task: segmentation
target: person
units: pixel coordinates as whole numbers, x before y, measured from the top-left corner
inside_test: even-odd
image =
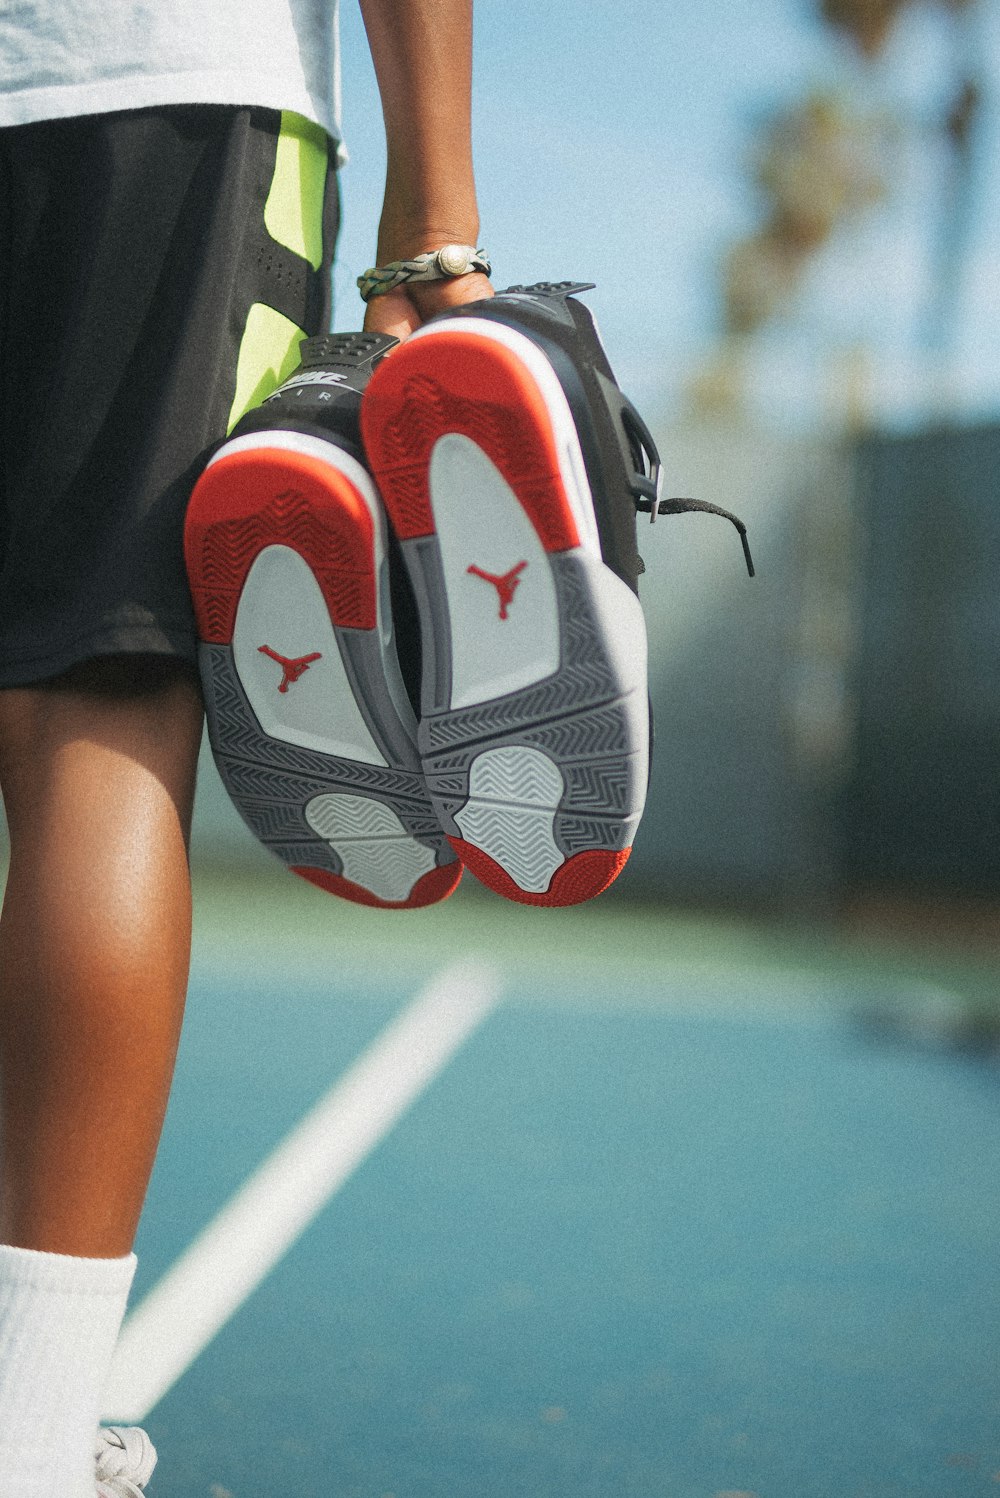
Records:
[[[0,14],[0,178],[3,398],[0,618],[0,783],[10,831],[10,863],[0,929],[0,1486],[4,1498],[94,1498],[99,1404],[135,1268],[133,1244],[162,1125],[183,1016],[192,912],[187,850],[203,711],[181,541],[185,500],[210,448],[295,365],[299,341],[328,327],[339,141],[335,0],[162,0],[158,3],[24,0]],[[375,257],[378,266],[480,237],[470,141],[471,0],[360,0],[386,120],[387,172]],[[490,294],[488,277],[479,272],[396,289],[369,302],[365,325],[403,339],[435,313]],[[100,1492],[138,1492],[126,1475]]]

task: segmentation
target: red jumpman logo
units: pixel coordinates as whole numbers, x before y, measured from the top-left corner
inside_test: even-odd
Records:
[[[298,658],[287,658],[279,654],[266,645],[258,647],[260,653],[264,654],[282,666],[284,675],[277,689],[281,693],[287,693],[289,685],[297,681],[313,662],[322,658],[321,653],[317,652]]]
[[[508,617],[508,607],[513,600],[515,591],[521,580],[520,575],[528,564],[526,560],[522,560],[503,575],[494,575],[485,571],[474,564],[467,567],[467,572],[488,582],[497,589],[499,600],[499,618],[505,621]]]

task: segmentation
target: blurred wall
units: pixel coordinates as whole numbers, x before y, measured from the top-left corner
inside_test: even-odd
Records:
[[[784,438],[755,428],[708,422],[658,433],[668,492],[711,500],[739,513],[747,525],[758,576],[747,579],[738,539],[726,522],[694,514],[640,525],[640,547],[648,566],[640,587],[648,620],[655,745],[649,800],[629,869],[632,888],[674,898],[807,907],[824,906],[834,897],[838,860],[830,794],[842,775],[847,714],[846,677],[852,640],[850,624],[853,556],[850,457],[836,441]]]
[[[858,591],[861,626],[854,670],[857,712],[854,749],[837,816],[843,830],[842,876],[848,886],[994,895],[1000,891],[1000,428],[994,425],[892,438],[872,437],[859,444],[856,457],[856,512],[864,543]]]

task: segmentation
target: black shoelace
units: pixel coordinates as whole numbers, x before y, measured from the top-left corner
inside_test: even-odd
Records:
[[[726,519],[735,527],[739,534],[749,576],[754,577],[755,573],[745,525],[736,515],[721,507],[708,502],[690,498],[675,497],[644,502],[637,499],[637,510],[649,511],[651,524],[655,521],[658,514],[674,515],[692,512],[707,513]]]
[[[633,470],[629,483],[636,509],[650,514],[650,523],[655,522],[658,514],[678,514],[694,512],[711,514],[728,520],[739,533],[748,573],[751,578],[755,575],[745,524],[733,513],[712,503],[691,498],[661,498],[662,469],[656,444],[647,426],[631,402],[626,401],[621,412],[621,419],[632,452]]]

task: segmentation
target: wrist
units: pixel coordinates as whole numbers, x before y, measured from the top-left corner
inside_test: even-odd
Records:
[[[448,243],[478,244],[480,225],[474,189],[449,189],[435,193],[405,194],[391,183],[386,189],[378,233],[378,260],[380,264],[439,249]]]
[[[407,260],[426,253],[438,250],[449,244],[458,244],[478,247],[478,223],[474,220],[471,226],[450,227],[433,223],[425,227],[409,225],[386,227],[380,227],[377,251],[377,264],[384,265],[400,260]]]

